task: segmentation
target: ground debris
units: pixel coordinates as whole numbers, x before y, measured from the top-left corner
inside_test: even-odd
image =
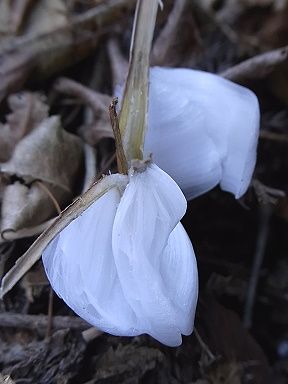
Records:
[[[2,372],[2,374],[10,375],[13,380],[17,383],[25,379],[25,383],[29,383],[33,384],[37,383],[42,384],[65,383],[69,384],[77,374],[83,360],[86,345],[81,336],[74,335],[68,330],[61,330],[54,333],[50,340],[36,341],[22,347],[19,353],[10,354],[12,359],[13,354],[15,360],[3,362],[1,356],[7,355],[7,348],[11,348],[4,345],[0,348],[5,348],[1,352],[0,359],[1,364],[5,363],[5,367]]]

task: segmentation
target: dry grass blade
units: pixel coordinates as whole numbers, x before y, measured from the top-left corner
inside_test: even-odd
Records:
[[[87,209],[90,205],[102,196],[110,189],[117,186],[121,183],[126,182],[126,176],[118,175],[112,175],[106,176],[96,183],[84,194],[67,207],[51,226],[44,231],[25,253],[25,254],[18,259],[16,263],[3,278],[0,290],[0,298],[2,298],[25,274],[40,258],[42,253],[51,240],[63,229],[71,222]]]

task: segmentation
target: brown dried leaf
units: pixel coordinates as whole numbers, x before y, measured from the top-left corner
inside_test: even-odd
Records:
[[[63,130],[58,116],[53,116],[43,121],[42,123],[19,142],[14,151],[12,158],[1,166],[1,172],[7,175],[15,176],[22,179],[28,184],[36,180],[40,180],[54,187],[58,187],[68,193],[72,193],[83,158],[83,148],[82,141],[77,137]]]
[[[29,186],[24,185],[19,182],[16,182],[5,187],[3,194],[1,217],[1,232],[9,230],[15,231],[18,229],[31,226],[34,226],[41,223],[52,216],[57,214],[56,208],[51,199],[48,195],[39,185],[34,183]],[[62,203],[67,199],[67,193],[61,189],[50,186],[48,188],[58,201]]]
[[[6,124],[0,126],[0,161],[6,161],[10,158],[15,146],[19,140],[32,130],[43,120],[48,117],[48,107],[46,103],[46,98],[42,95],[38,93],[24,92],[9,96],[8,100],[8,104],[12,112],[6,116]]]
[[[206,295],[201,299],[199,307],[199,324],[203,330],[201,333],[202,338],[205,334],[204,340],[214,354],[221,357],[221,361],[216,362],[209,372],[210,377],[213,375],[218,378],[219,369],[223,369],[227,374],[228,370],[234,378],[232,382],[238,383],[239,374],[253,375],[255,384],[261,384],[270,383],[269,378],[269,364],[265,355],[262,349],[248,332],[244,328],[237,314],[232,311],[227,309],[221,305],[211,296]],[[235,369],[241,365],[242,369],[242,373]]]

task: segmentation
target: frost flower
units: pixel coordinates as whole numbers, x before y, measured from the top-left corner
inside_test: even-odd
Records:
[[[171,176],[181,188],[188,199],[195,197],[206,192],[214,187],[219,183],[222,189],[232,193],[238,198],[244,194],[250,183],[256,160],[256,153],[259,130],[259,107],[257,98],[253,92],[218,76],[210,73],[188,69],[176,68],[150,68],[149,111],[149,122],[144,147],[146,155],[152,152],[155,163]]]
[[[177,346],[181,344],[181,334],[187,335],[192,332],[198,291],[197,267],[192,245],[180,221],[186,210],[186,200],[176,183],[163,171],[154,164],[139,162],[130,169],[128,176],[117,174],[105,178],[113,177],[118,182],[95,202],[80,216],[69,224],[48,246],[42,256],[47,275],[55,291],[75,312],[89,323],[106,332],[116,335],[133,336],[146,333],[168,346]]]

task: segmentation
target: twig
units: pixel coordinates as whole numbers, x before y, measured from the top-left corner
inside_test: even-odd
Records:
[[[103,332],[94,327],[90,327],[89,329],[85,330],[82,332],[82,336],[86,343],[88,343],[94,339],[102,334],[103,334]]]
[[[286,134],[284,134],[261,130],[260,133],[260,139],[269,140],[281,143],[288,143],[288,135]]]
[[[61,209],[57,200],[53,194],[46,185],[42,182],[38,180],[37,179],[34,183],[38,185],[39,187],[40,188],[45,192],[52,202],[55,208],[58,215],[61,214]]]
[[[266,185],[265,185],[257,179],[253,179],[251,183],[254,189],[258,202],[263,205],[268,204],[276,204],[280,198],[284,198],[287,194],[282,190],[270,187]]]
[[[48,316],[44,315],[30,315],[13,313],[5,312],[0,314],[0,328],[4,328],[8,327],[15,328],[25,329],[37,331],[41,336],[45,336],[46,331],[48,322],[49,321]],[[84,331],[91,327],[88,323],[81,319],[77,317],[71,316],[54,316],[53,318],[52,325],[54,330],[69,328],[75,330]]]
[[[107,46],[110,63],[112,72],[113,82],[113,87],[115,91],[116,86],[123,85],[128,71],[128,62],[123,55],[120,49],[118,41],[115,39],[110,39]]]
[[[171,43],[175,38],[181,17],[183,16],[183,13],[187,3],[187,0],[176,0],[172,9],[170,13],[167,21],[164,27],[161,31],[153,46],[151,54],[151,62],[155,65],[167,65],[167,59],[168,53],[171,48]]]
[[[51,335],[52,328],[53,316],[53,296],[54,296],[52,287],[50,286],[49,292],[48,307],[48,316],[47,323],[46,334],[46,338],[49,338]]]
[[[85,175],[83,184],[82,193],[86,192],[91,186],[96,179],[96,157],[94,148],[89,145],[86,143],[84,146],[85,166]]]
[[[286,46],[281,48],[267,52],[257,55],[234,66],[224,71],[220,75],[230,80],[237,82],[244,82],[248,80],[260,79],[263,78],[272,72],[275,68],[277,66],[287,60],[288,56],[288,46]]]
[[[70,96],[73,96],[81,100],[82,102],[87,103],[96,114],[102,111],[107,111],[108,106],[110,103],[111,97],[93,90],[73,80],[64,77],[58,79],[54,85],[54,89],[59,92],[66,94]]]
[[[207,345],[203,340],[195,327],[194,328],[194,333],[197,340],[202,349],[206,354],[208,357],[210,361],[210,363],[216,360],[216,356],[212,353],[210,349]]]
[[[259,205],[259,219],[258,217],[259,228],[257,237],[256,246],[251,274],[248,287],[247,294],[244,311],[243,322],[245,327],[249,329],[252,325],[253,315],[253,309],[255,301],[257,287],[261,269],[266,248],[267,241],[269,232],[269,226],[270,220],[272,213],[272,206],[269,204]]]

